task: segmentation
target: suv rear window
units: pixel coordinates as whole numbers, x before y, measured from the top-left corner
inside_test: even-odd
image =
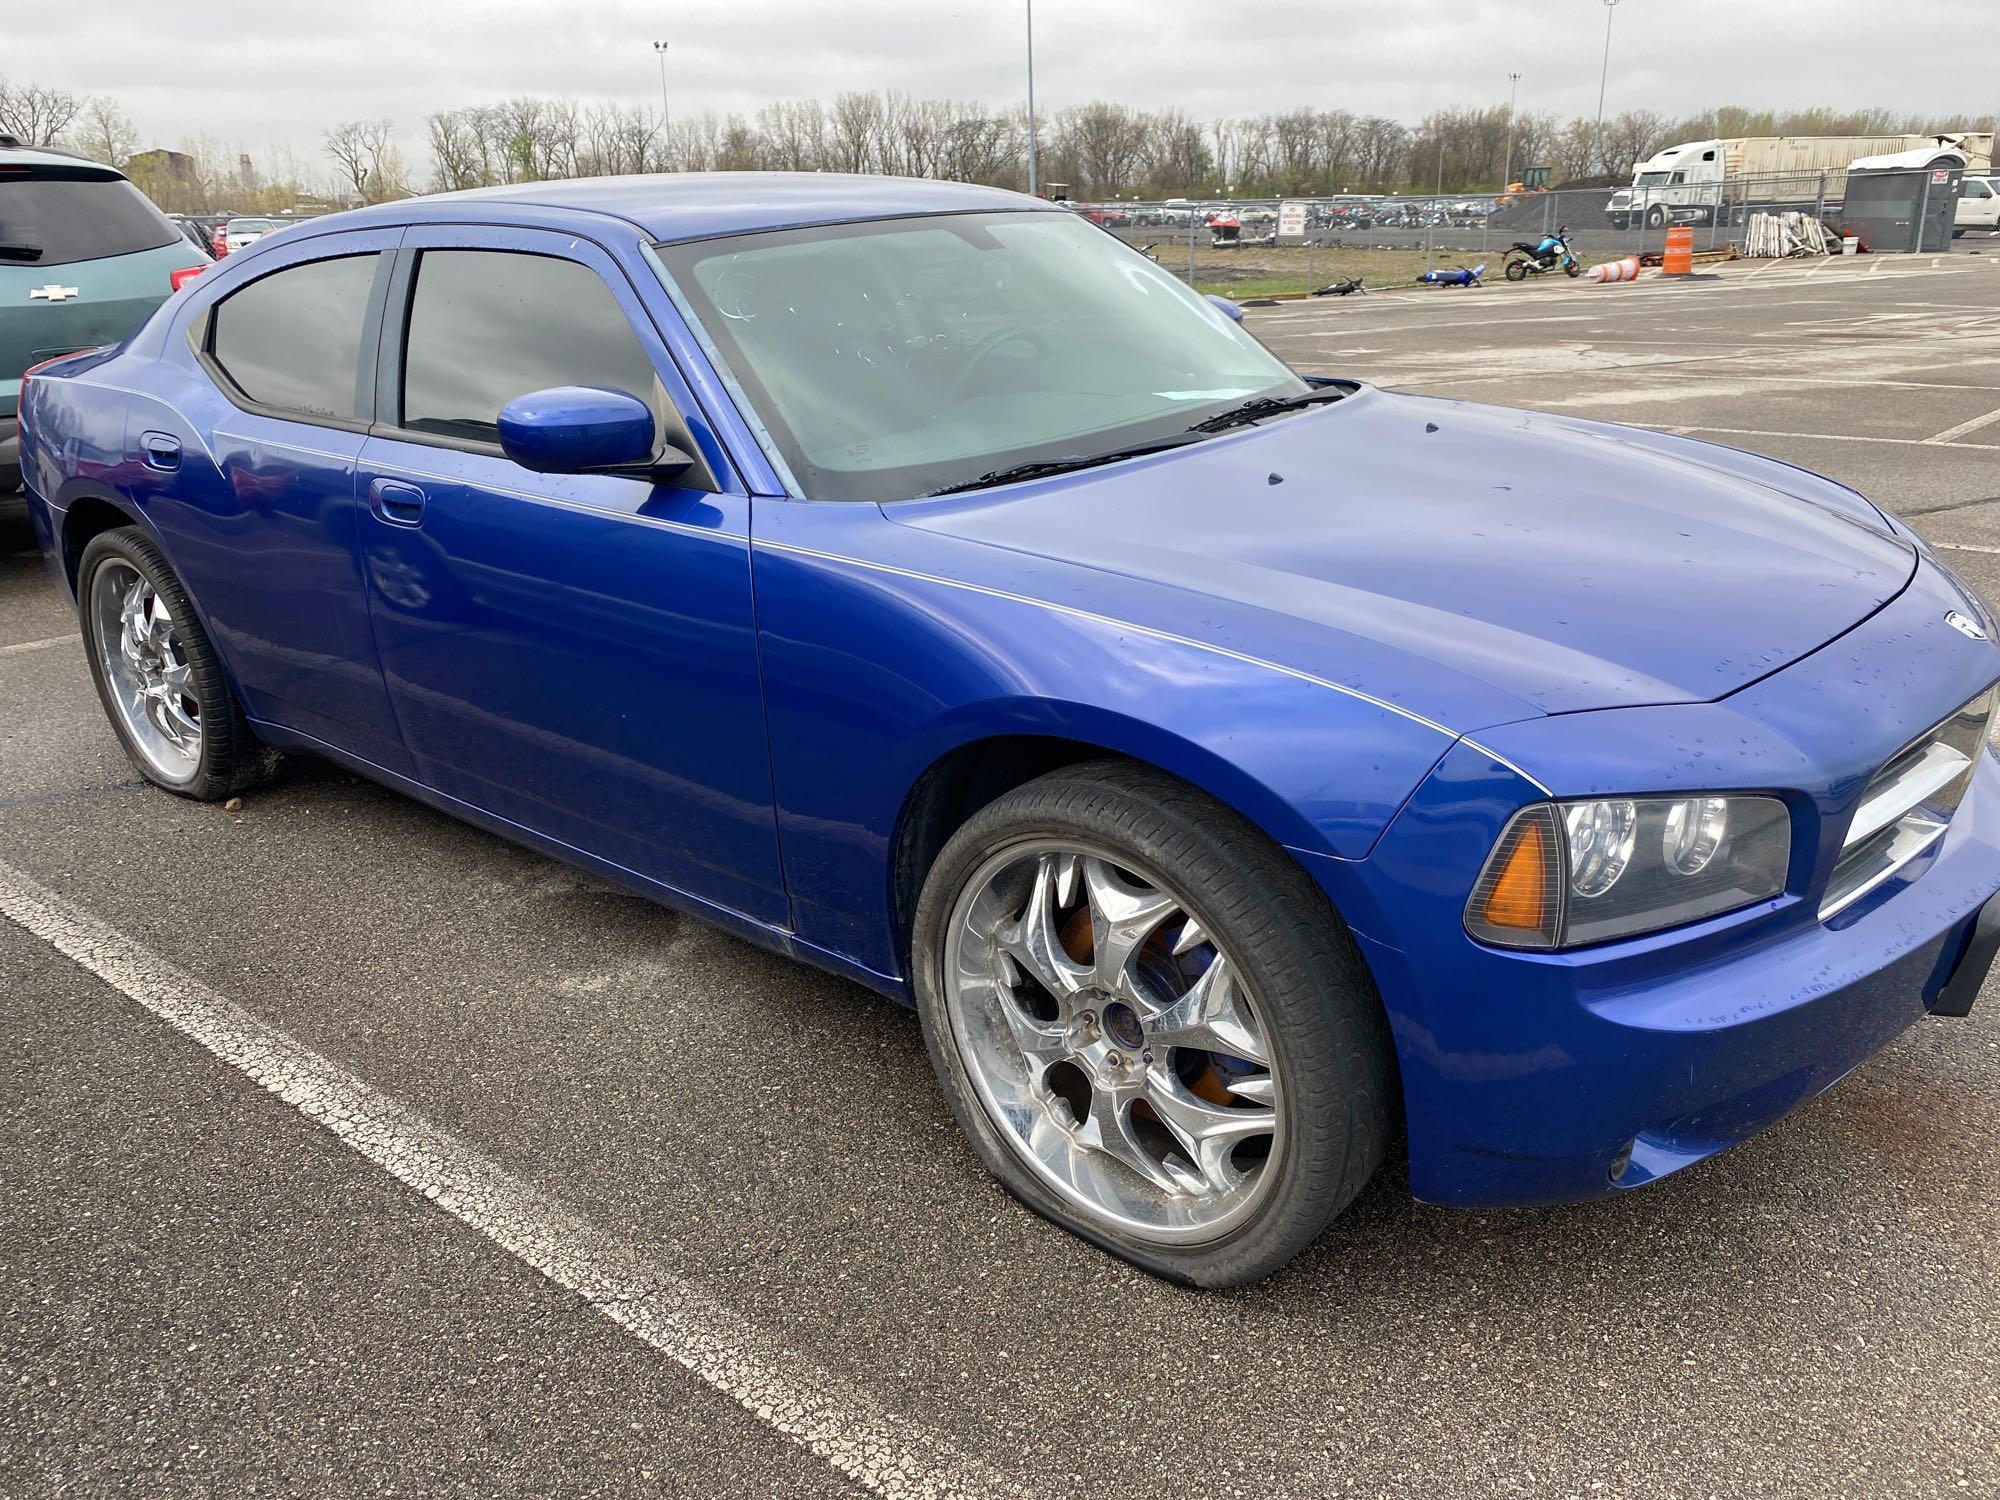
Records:
[[[21,166],[0,162],[0,265],[50,266],[106,258],[178,243],[181,235],[155,206],[124,178],[96,167]]]

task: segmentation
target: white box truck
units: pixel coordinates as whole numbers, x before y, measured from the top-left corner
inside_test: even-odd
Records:
[[[1612,193],[1605,210],[1612,227],[1623,230],[1635,220],[1652,229],[1671,224],[1708,224],[1767,207],[1811,207],[1818,202],[1823,177],[1836,199],[1846,170],[1854,160],[1950,144],[1967,154],[1969,174],[1985,175],[1990,171],[1994,139],[1992,132],[1828,137],[1796,136],[1710,139],[1667,147],[1635,165],[1632,185]]]

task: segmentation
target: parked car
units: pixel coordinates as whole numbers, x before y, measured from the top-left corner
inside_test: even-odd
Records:
[[[115,343],[135,328],[201,263],[180,233],[120,172],[65,153],[26,148],[10,136],[0,136],[0,495],[11,495],[20,481],[16,416],[23,371],[36,363],[85,347]]]
[[[283,221],[245,216],[229,218],[217,231],[219,248],[218,257],[235,253],[283,227]]]
[[[1961,237],[1969,230],[2000,231],[2000,179],[1967,176],[1963,178],[1961,196],[1955,208],[1953,238]]]
[[[1964,1014],[2000,940],[2000,765],[1984,750],[2000,665],[1993,611],[1909,531],[1854,491],[1782,463],[1670,435],[1297,376],[1213,302],[1075,215],[1029,197],[961,184],[824,175],[679,175],[527,184],[399,202],[314,221],[229,257],[123,344],[36,371],[23,408],[30,512],[50,562],[75,599],[109,721],[141,776],[183,797],[224,799],[269,773],[273,750],[309,752],[916,1007],[944,1094],[984,1164],[1033,1209],[1148,1269],[1207,1285],[1263,1276],[1300,1250],[1358,1193],[1399,1138],[1417,1197],[1462,1206],[1611,1197],[1691,1165],[1781,1118],[1925,1014]]]
[[[199,220],[190,216],[170,213],[165,216],[191,247],[200,253],[201,262],[205,263],[215,258],[211,249],[212,239],[210,230]]]

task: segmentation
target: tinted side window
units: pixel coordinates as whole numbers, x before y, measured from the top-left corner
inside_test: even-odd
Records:
[[[571,261],[513,251],[424,251],[418,265],[405,343],[402,427],[413,430],[475,440],[495,440],[499,409],[518,396],[559,385],[594,385],[622,390],[654,405],[655,372],[622,310],[596,271]]]
[[[353,420],[357,415],[356,393],[362,328],[379,255],[368,253],[297,265],[262,278],[219,302],[213,310],[209,349],[214,360],[251,401],[309,416]]]
[[[103,169],[80,165],[74,168],[37,166],[0,172],[0,264],[57,265],[121,255],[176,244],[180,236],[160,211],[128,181]]]

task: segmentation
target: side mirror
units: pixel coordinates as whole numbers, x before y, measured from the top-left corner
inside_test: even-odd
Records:
[[[672,448],[659,453],[653,411],[643,402],[622,390],[568,385],[534,392],[509,402],[498,415],[497,425],[502,448],[509,460],[535,472],[553,474],[609,472],[637,477],[656,477],[688,467],[692,461]]]
[[[1234,322],[1241,323],[1244,315],[1242,309],[1237,304],[1226,298],[1216,294],[1207,294],[1207,299]]]

